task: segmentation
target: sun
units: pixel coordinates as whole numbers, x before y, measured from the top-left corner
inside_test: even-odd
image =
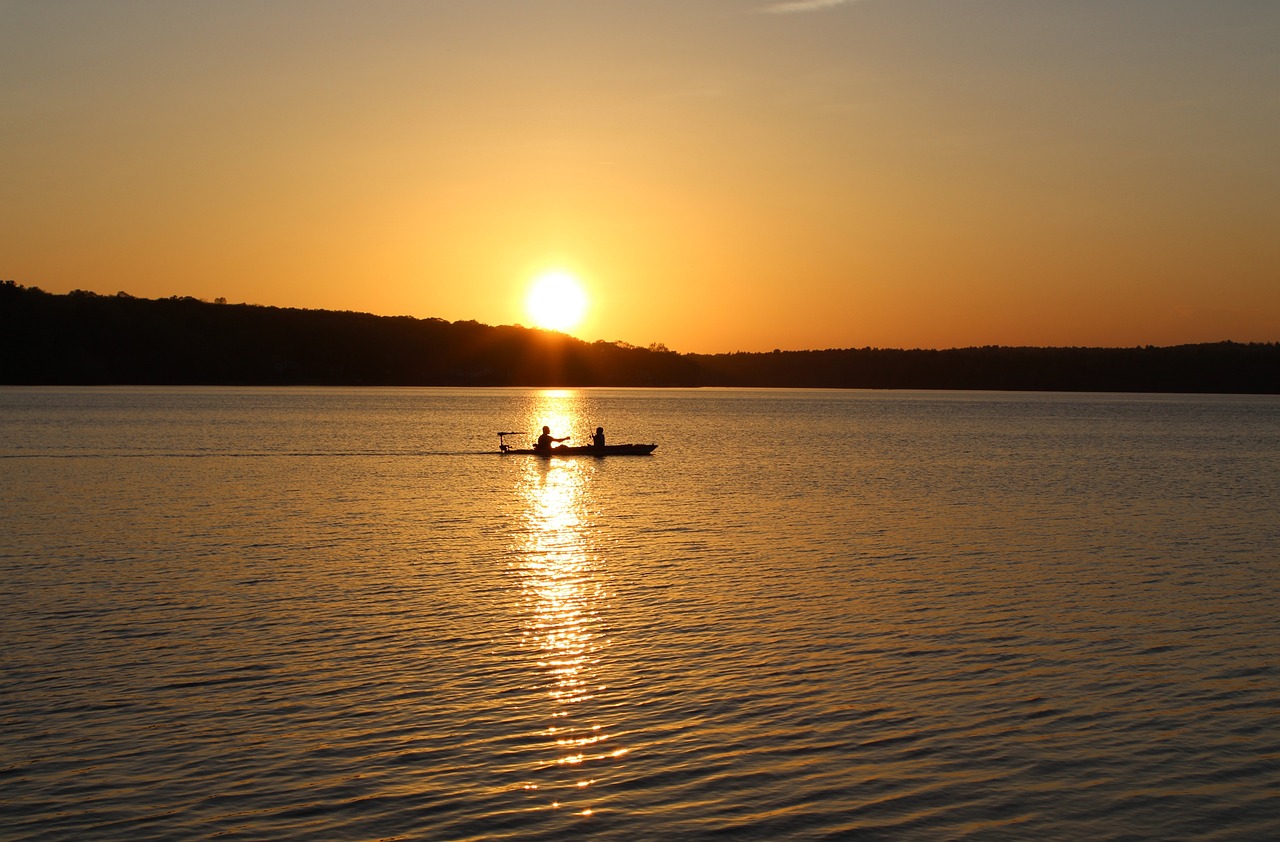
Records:
[[[577,326],[581,321],[587,309],[587,298],[581,282],[572,274],[563,270],[551,270],[538,275],[533,281],[526,299],[526,310],[536,326],[545,329],[564,331]]]

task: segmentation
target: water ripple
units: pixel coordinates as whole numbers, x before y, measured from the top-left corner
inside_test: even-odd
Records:
[[[1275,619],[1280,410],[1273,402],[1189,404],[1114,398],[652,393],[388,393],[171,395],[147,391],[139,408],[112,392],[74,417],[45,406],[11,410],[0,481],[8,530],[0,545],[0,772],[7,839],[563,839],[706,838],[805,839],[1265,839],[1280,835],[1280,623]],[[480,440],[448,453],[415,442],[422,429],[473,429],[495,418],[571,426],[603,416],[663,439],[653,460],[549,463],[484,456]],[[685,429],[706,431],[699,443],[681,441]]]

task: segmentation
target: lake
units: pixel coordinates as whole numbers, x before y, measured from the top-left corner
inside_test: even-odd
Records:
[[[3,839],[860,839],[1273,839],[1280,828],[1280,397],[1227,396],[711,390],[0,388],[0,783]],[[601,424],[612,442],[658,442],[652,457],[498,456],[496,431],[538,431],[543,424],[581,444]]]

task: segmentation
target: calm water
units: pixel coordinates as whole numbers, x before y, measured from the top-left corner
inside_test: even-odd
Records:
[[[1267,397],[707,391],[0,389],[0,838],[9,839],[1139,839],[1274,839],[1280,831],[1280,399]],[[496,431],[546,425],[581,442],[600,423],[613,441],[659,442],[650,458],[550,460],[496,454]]]

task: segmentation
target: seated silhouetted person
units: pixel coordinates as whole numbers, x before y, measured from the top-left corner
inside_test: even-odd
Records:
[[[535,451],[541,453],[547,453],[551,452],[553,443],[563,442],[572,437],[568,436],[559,438],[552,437],[548,426],[542,427],[542,433],[538,438],[534,448]]]
[[[592,446],[596,448],[604,448],[606,443],[605,439],[605,435],[602,427],[597,427],[595,432],[592,437]]]

